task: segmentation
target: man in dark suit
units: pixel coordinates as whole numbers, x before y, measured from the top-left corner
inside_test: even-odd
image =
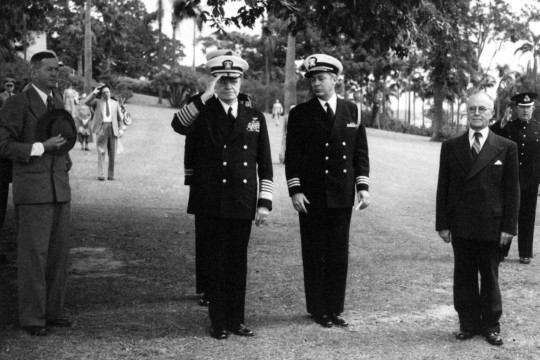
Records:
[[[247,267],[247,249],[250,236],[252,219],[258,226],[265,221],[272,207],[273,177],[269,140],[264,114],[245,106],[238,102],[242,74],[249,67],[244,60],[230,53],[210,59],[206,66],[214,77],[203,93],[192,98],[173,118],[172,127],[177,132],[191,137],[194,145],[193,154],[193,178],[190,191],[194,214],[199,225],[206,229],[210,252],[208,262],[209,283],[207,288],[211,326],[211,336],[217,339],[226,339],[229,331],[241,336],[253,336],[253,331],[244,324],[244,316]]]
[[[338,60],[330,56],[322,54],[315,54],[305,59],[304,66],[307,70],[305,76],[310,79],[312,89],[316,96],[307,102],[299,105],[290,111],[287,130],[285,168],[289,192],[294,207],[299,213],[302,253],[307,310],[317,323],[325,327],[340,326],[344,327],[349,324],[341,315],[344,309],[344,305],[348,264],[349,231],[353,205],[357,193],[360,209],[369,206],[369,166],[368,147],[365,128],[358,121],[358,109],[354,103],[337,98],[335,89],[342,66]]]
[[[93,112],[92,123],[92,131],[96,136],[96,144],[98,159],[98,180],[104,181],[105,177],[103,164],[105,160],[105,154],[108,153],[108,167],[107,180],[114,180],[114,169],[117,141],[122,126],[123,114],[121,107],[117,101],[111,97],[110,87],[105,84],[101,84],[86,99],[85,104],[91,108]]]
[[[56,55],[50,52],[40,52],[31,57],[31,72],[32,84],[23,92],[7,99],[0,112],[0,156],[13,160],[13,201],[16,208],[18,249],[17,253],[19,320],[22,327],[33,335],[42,336],[48,333],[48,326],[70,326],[71,322],[61,315],[66,288],[68,249],[68,230],[70,218],[70,203],[71,195],[68,172],[72,164],[67,152],[58,153],[66,143],[66,138],[59,134],[40,140],[43,136],[39,129],[47,128],[49,124],[43,124],[48,114],[56,109],[63,109],[63,103],[60,96],[55,91],[58,75],[59,64]]]
[[[518,224],[518,247],[520,263],[529,264],[533,256],[533,248],[534,228],[540,178],[540,124],[532,119],[535,108],[534,104],[538,94],[530,92],[524,92],[511,97],[517,114],[517,119],[512,122],[512,108],[508,108],[502,120],[495,123],[491,128],[493,132],[515,142],[518,148],[520,195],[520,204]],[[507,256],[511,245],[511,240],[503,248],[502,259]]]
[[[455,335],[458,340],[466,340],[478,333],[483,334],[491,345],[502,345],[499,320],[502,314],[502,304],[498,278],[501,247],[508,243],[516,233],[519,204],[518,162],[516,144],[490,131],[488,125],[493,113],[493,101],[485,92],[472,94],[467,102],[468,112],[469,130],[461,136],[447,141],[442,144],[436,203],[436,229],[443,240],[447,243],[452,243],[455,261],[454,276],[454,305],[459,317],[460,329]],[[478,280],[478,273],[480,273],[480,290]]]

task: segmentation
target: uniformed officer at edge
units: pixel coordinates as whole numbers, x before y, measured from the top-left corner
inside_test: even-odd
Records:
[[[315,54],[306,58],[303,65],[308,71],[304,74],[310,81],[315,97],[307,102],[300,104],[290,111],[287,130],[285,168],[288,188],[294,208],[299,212],[301,241],[307,311],[317,323],[325,327],[340,326],[345,327],[349,324],[341,315],[344,305],[348,264],[349,229],[356,193],[362,210],[369,205],[369,166],[368,147],[365,127],[359,123],[358,108],[354,103],[337,98],[335,90],[339,75],[343,68],[341,63],[333,57],[323,54]]]
[[[248,68],[248,64],[240,56],[224,55],[210,59],[206,65],[214,77],[207,86],[203,94],[193,97],[173,118],[173,127],[177,132],[190,136],[194,145],[192,150],[193,177],[190,191],[193,202],[193,209],[197,219],[208,231],[210,253],[208,263],[209,284],[206,290],[209,298],[209,315],[211,322],[211,336],[217,339],[227,339],[229,331],[241,336],[253,336],[253,332],[244,322],[247,264],[247,251],[253,218],[258,226],[265,221],[272,207],[273,185],[273,173],[268,132],[264,116],[261,112],[245,106],[238,101],[243,74]]]
[[[540,124],[532,119],[535,108],[535,100],[539,95],[531,91],[515,95],[511,99],[516,107],[517,119],[513,121],[512,116],[512,109],[508,108],[503,118],[492,126],[491,130],[497,134],[516,142],[518,147],[519,169],[519,178],[521,198],[518,223],[518,247],[520,263],[529,264],[533,255],[533,242],[535,217],[540,179]],[[508,255],[511,244],[510,242],[502,248],[502,259]]]

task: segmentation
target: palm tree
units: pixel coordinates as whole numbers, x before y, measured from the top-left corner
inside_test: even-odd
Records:
[[[201,8],[200,9],[199,1],[193,0],[174,0],[173,5],[173,18],[176,22],[178,24],[187,19],[192,19],[194,23],[193,42],[193,57],[192,71],[195,72],[195,62],[196,30],[197,28],[200,32],[204,21],[203,12]]]

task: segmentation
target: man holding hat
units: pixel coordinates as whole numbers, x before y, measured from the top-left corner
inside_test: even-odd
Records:
[[[61,97],[55,92],[59,68],[58,59],[54,53],[46,51],[37,53],[31,57],[31,85],[23,92],[7,99],[0,112],[0,156],[13,160],[13,200],[17,217],[17,270],[19,313],[20,325],[32,335],[39,336],[47,335],[49,326],[71,326],[71,321],[62,316],[62,310],[66,287],[68,254],[68,238],[71,194],[68,171],[72,167],[68,152],[75,143],[74,123],[69,113],[62,111],[63,105]],[[58,121],[51,116],[59,113]],[[55,129],[53,135],[47,132],[51,129]]]
[[[240,336],[253,336],[253,331],[244,324],[244,316],[247,268],[247,252],[252,220],[259,226],[265,221],[272,206],[273,184],[273,174],[269,141],[266,123],[263,114],[240,103],[238,99],[243,74],[248,68],[248,63],[231,52],[211,59],[205,64],[214,77],[203,93],[192,98],[174,117],[172,125],[176,132],[189,136],[193,145],[191,157],[193,168],[190,196],[198,224],[207,230],[208,247],[211,251],[208,260],[209,285],[206,289],[209,301],[209,315],[211,322],[211,336],[217,339],[227,339],[229,331]]]
[[[524,92],[511,97],[517,114],[517,120],[512,120],[512,109],[508,108],[502,119],[494,124],[491,128],[495,133],[516,142],[518,147],[520,193],[521,191],[518,226],[518,247],[520,263],[529,264],[533,255],[533,242],[535,217],[540,179],[540,124],[532,119],[535,107],[535,100],[539,95],[532,92]],[[501,258],[508,256],[511,242],[502,248]]]
[[[197,301],[200,306],[208,306],[209,302],[208,297],[207,290],[209,283],[208,268],[209,270],[209,256],[212,250],[209,246],[209,239],[211,235],[203,222],[197,220],[197,216],[195,215],[195,266],[196,288],[196,293],[201,294],[201,298]],[[188,214],[195,214],[194,210],[194,203],[195,199],[191,188],[193,177],[194,160],[196,160],[195,143],[192,135],[187,134],[185,138],[184,157],[184,184],[190,187],[190,191],[187,210]],[[237,53],[227,49],[220,49],[208,53],[206,57],[207,61],[219,56],[226,55],[240,57]],[[252,107],[251,97],[247,94],[239,93],[238,98],[238,102],[243,105],[250,108]],[[176,132],[180,133],[180,123],[176,116],[171,125]]]
[[[349,231],[353,205],[357,194],[360,210],[370,205],[369,192],[369,166],[368,147],[365,128],[359,123],[358,108],[354,103],[338,98],[334,90],[343,66],[336,58],[323,54],[314,54],[304,60],[305,75],[310,81],[315,97],[307,102],[300,104],[290,111],[287,130],[285,165],[287,184],[293,205],[299,216],[307,311],[323,327],[348,326],[347,321],[341,317],[344,307],[348,260]]]

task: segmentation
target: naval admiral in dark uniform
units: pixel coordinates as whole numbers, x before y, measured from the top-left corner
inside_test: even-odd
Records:
[[[195,229],[195,266],[196,288],[196,293],[201,295],[198,301],[198,305],[205,306],[209,305],[207,290],[209,282],[208,270],[209,268],[209,255],[212,251],[209,240],[211,234],[201,221],[194,215]],[[184,185],[191,186],[193,178],[194,161],[196,160],[195,152],[196,148],[193,140],[193,136],[188,134],[185,138],[184,161]],[[208,61],[218,56],[227,55],[240,57],[239,54],[228,49],[218,49],[207,54],[206,59]],[[247,94],[239,93],[238,98],[238,102],[243,105],[250,108],[252,107],[252,102],[251,97]],[[188,214],[195,214],[194,209],[194,196],[190,186],[190,192],[187,209]],[[179,132],[180,123],[175,116],[176,120],[172,122],[173,129],[177,132]]]
[[[516,95],[511,98],[515,105],[517,119],[513,121],[510,107],[501,120],[495,123],[490,129],[494,132],[517,143],[519,162],[519,180],[521,197],[518,225],[518,247],[520,263],[529,264],[533,254],[533,242],[535,217],[540,179],[540,124],[531,118],[535,108],[534,101],[539,95],[532,92],[525,92]],[[508,254],[511,245],[510,241],[502,250],[503,260]]]
[[[368,147],[365,128],[359,122],[358,109],[356,105],[348,101],[337,98],[335,88],[342,65],[336,58],[323,54],[316,54],[306,58],[303,65],[307,70],[305,76],[310,79],[312,88],[316,97],[295,107],[289,114],[286,143],[285,166],[288,189],[294,207],[299,213],[302,253],[307,310],[317,323],[325,327],[349,325],[341,316],[344,306],[348,261],[349,232],[352,209],[357,193],[361,209],[369,206],[369,168]]]
[[[249,65],[237,55],[222,55],[209,60],[206,65],[214,77],[203,93],[192,98],[173,118],[173,128],[181,134],[190,136],[193,143],[192,155],[193,177],[190,188],[194,213],[201,225],[208,230],[209,247],[213,250],[209,255],[208,283],[209,313],[211,324],[211,335],[218,339],[226,339],[229,331],[241,336],[253,336],[253,331],[244,324],[244,316],[247,266],[247,249],[250,236],[252,219],[257,226],[265,221],[272,207],[273,183],[273,174],[268,133],[264,115],[260,112],[242,105],[238,100],[242,74]]]

